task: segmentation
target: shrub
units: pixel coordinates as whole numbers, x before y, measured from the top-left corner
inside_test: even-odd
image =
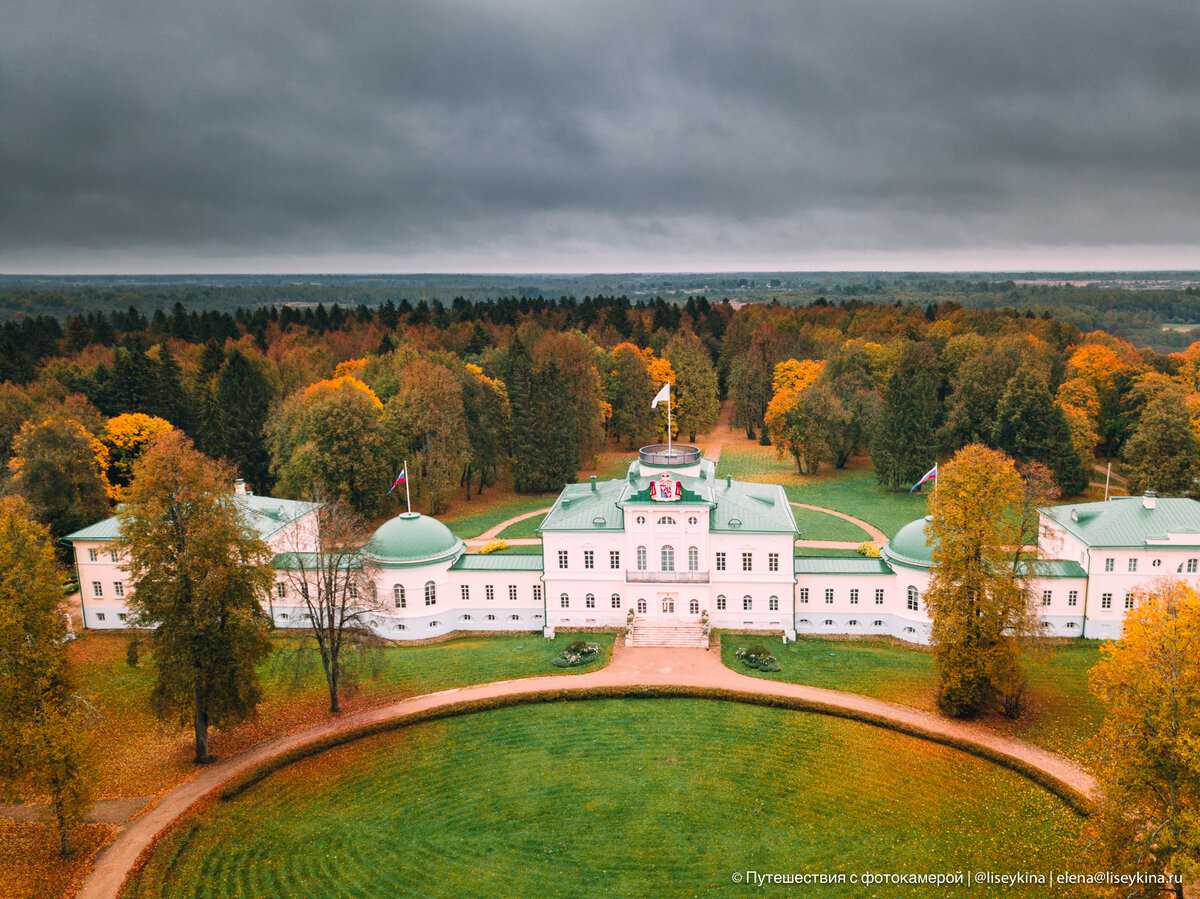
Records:
[[[140,658],[140,638],[134,638],[127,644],[126,657],[127,665],[132,668],[137,668]]]
[[[857,546],[857,551],[859,554],[869,558],[879,558],[881,549],[872,542],[866,541]]]
[[[568,645],[553,661],[554,666],[562,668],[569,667],[576,667],[588,663],[598,656],[600,649],[598,644],[581,640],[577,640]]]
[[[757,644],[749,648],[740,648],[736,650],[735,655],[746,667],[756,670],[767,672],[776,672],[782,670],[774,655],[761,644]]]
[[[479,554],[489,554],[505,550],[510,546],[506,540],[494,539],[487,543],[478,550]]]

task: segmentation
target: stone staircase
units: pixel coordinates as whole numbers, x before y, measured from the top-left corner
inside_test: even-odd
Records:
[[[704,627],[700,624],[653,624],[635,621],[627,633],[625,642],[628,647],[671,647],[708,649],[709,640]]]

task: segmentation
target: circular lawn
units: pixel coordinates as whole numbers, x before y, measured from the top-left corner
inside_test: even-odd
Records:
[[[685,699],[626,699],[524,705],[431,722],[355,742],[281,769],[230,801],[218,802],[182,823],[161,842],[128,893],[153,896],[576,895],[680,895],[712,890],[747,891],[732,881],[735,872],[835,872],[1022,871],[1070,868],[1081,820],[1054,796],[1013,772],[947,747],[840,718],[734,703]],[[831,893],[893,895],[896,887],[830,888]]]

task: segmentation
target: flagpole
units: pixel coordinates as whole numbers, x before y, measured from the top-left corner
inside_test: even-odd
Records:
[[[670,383],[668,381],[667,388],[668,422],[667,434],[668,440],[668,461],[670,458],[672,450],[672,416]]]
[[[407,461],[405,458],[404,463],[405,482],[406,494],[406,500],[407,512],[411,515],[411,501],[409,484],[410,480],[409,473],[407,470]]]

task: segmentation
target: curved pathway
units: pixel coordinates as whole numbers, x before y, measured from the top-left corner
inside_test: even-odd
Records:
[[[479,543],[485,543],[493,539],[497,539],[502,532],[510,526],[519,522],[538,515],[544,515],[550,511],[552,507],[545,507],[516,515],[489,528],[476,537],[463,542],[470,544]]]
[[[842,519],[857,526],[868,534],[872,542],[881,545],[889,540],[888,536],[877,527],[870,523],[846,513],[832,509],[811,504],[790,501],[791,506],[821,513]],[[799,540],[798,545],[829,545],[831,541],[807,541]],[[838,544],[853,548],[859,544],[842,543]]]
[[[605,668],[582,675],[552,675],[488,683],[417,696],[345,716],[270,741],[197,770],[191,778],[163,794],[159,801],[127,826],[110,845],[101,852],[77,895],[82,899],[117,898],[128,874],[164,831],[199,802],[215,794],[223,785],[286,753],[327,738],[416,713],[477,700],[537,694],[550,689],[582,694],[602,687],[685,687],[725,690],[760,696],[796,699],[826,708],[836,714],[841,711],[890,723],[900,729],[974,745],[996,755],[1013,759],[1091,799],[1097,794],[1097,781],[1078,764],[1054,753],[977,725],[943,718],[929,712],[850,693],[751,677],[723,666],[718,649],[623,648],[618,639],[612,662]]]

